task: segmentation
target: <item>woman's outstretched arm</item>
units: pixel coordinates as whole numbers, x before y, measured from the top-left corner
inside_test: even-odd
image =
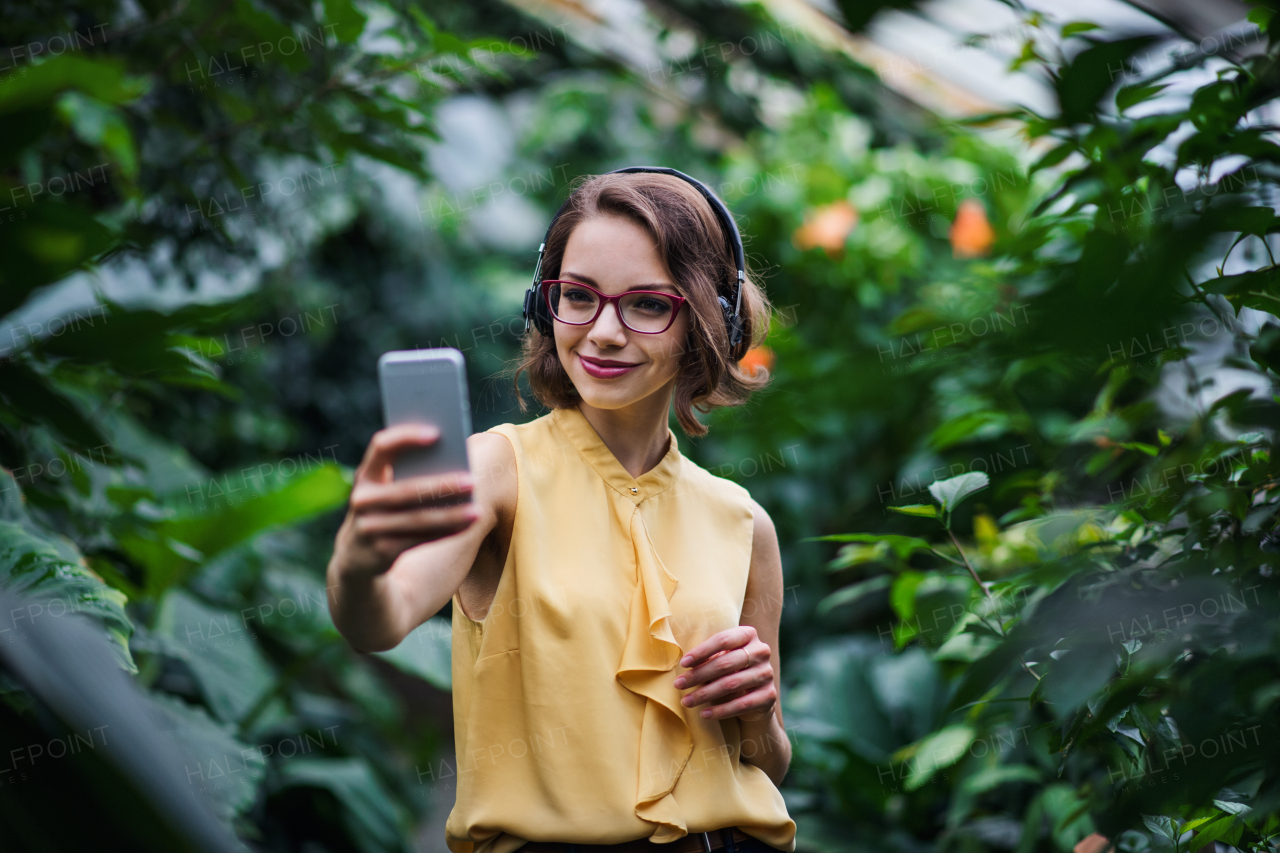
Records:
[[[376,433],[357,472],[347,515],[336,537],[334,553],[327,570],[330,612],[336,627],[357,651],[378,651],[396,647],[408,633],[440,610],[479,563],[483,545],[514,503],[515,487],[514,454],[508,440],[496,434],[477,433],[466,440],[472,473],[425,476],[393,481],[391,467],[396,452],[433,442],[431,427],[397,426]],[[440,500],[469,491],[473,502],[462,506],[441,505]]]

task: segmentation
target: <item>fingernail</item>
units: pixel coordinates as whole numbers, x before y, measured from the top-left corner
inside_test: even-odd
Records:
[[[676,679],[674,683],[677,688],[681,688],[685,687],[685,679],[682,675]]]
[[[687,655],[682,658],[680,662],[682,666],[689,666],[692,662],[692,655]]]
[[[708,718],[712,715],[712,711],[710,709],[706,709],[701,712],[701,716],[704,718]]]

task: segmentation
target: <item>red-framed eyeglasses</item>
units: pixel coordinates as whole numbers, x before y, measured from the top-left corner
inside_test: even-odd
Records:
[[[539,288],[550,311],[556,320],[569,325],[588,325],[594,323],[608,303],[613,303],[623,325],[630,330],[643,334],[659,334],[669,329],[687,298],[660,291],[634,290],[611,296],[581,282],[549,279],[540,282]]]

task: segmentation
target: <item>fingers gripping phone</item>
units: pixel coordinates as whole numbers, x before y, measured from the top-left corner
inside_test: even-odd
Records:
[[[378,369],[386,427],[404,424],[429,424],[439,429],[439,439],[428,446],[407,450],[399,454],[392,464],[394,480],[417,476],[470,471],[466,440],[472,431],[464,355],[454,347],[386,352],[379,358]],[[466,504],[471,499],[464,494],[431,501],[443,505]]]

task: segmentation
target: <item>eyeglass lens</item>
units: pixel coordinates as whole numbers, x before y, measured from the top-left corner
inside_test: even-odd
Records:
[[[619,301],[623,322],[634,330],[644,332],[660,332],[668,326],[675,306],[674,300],[660,294],[642,292],[625,294]],[[565,283],[554,283],[549,286],[550,303],[555,317],[563,322],[574,324],[584,324],[590,322],[596,314],[600,300],[596,292],[584,286]]]

